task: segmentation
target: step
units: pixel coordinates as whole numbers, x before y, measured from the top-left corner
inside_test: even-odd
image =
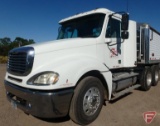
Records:
[[[142,85],[139,84],[135,84],[137,85],[134,85],[121,91],[117,93],[113,94],[113,98],[110,99],[113,100],[114,100],[120,97],[121,96],[126,95],[124,94],[128,93],[133,90],[140,87]]]
[[[125,73],[127,74],[118,75],[118,76],[113,78],[113,80],[114,82],[122,79],[130,78],[136,76],[140,75],[138,74],[140,73],[130,73],[132,74]]]

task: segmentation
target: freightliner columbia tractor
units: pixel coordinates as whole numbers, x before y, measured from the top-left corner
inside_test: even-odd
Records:
[[[4,82],[6,90],[6,96],[13,106],[22,110],[26,113],[43,118],[54,118],[68,116],[76,123],[82,125],[86,125],[94,121],[98,116],[105,101],[110,101],[120,97],[136,88],[147,91],[153,86],[157,85],[159,80],[160,48],[160,33],[146,23],[138,23],[129,19],[129,14],[124,12],[113,12],[107,9],[102,8],[83,13],[82,13],[63,19],[59,22],[60,26],[58,34],[57,40],[43,43],[39,43],[22,47],[12,49],[9,53],[8,58],[7,70]]]

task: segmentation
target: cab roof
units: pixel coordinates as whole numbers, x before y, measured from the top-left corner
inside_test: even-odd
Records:
[[[109,14],[114,13],[112,11],[104,8],[99,8],[97,9],[96,9],[89,11],[77,14],[73,16],[66,18],[63,19],[59,21],[59,25],[60,24],[67,21],[81,17],[88,15],[99,13],[105,14]]]

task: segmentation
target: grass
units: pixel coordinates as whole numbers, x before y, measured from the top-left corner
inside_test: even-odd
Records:
[[[7,63],[8,57],[6,56],[0,56],[0,64],[2,64]]]

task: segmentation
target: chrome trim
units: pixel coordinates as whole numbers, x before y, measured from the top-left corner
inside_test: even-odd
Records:
[[[140,45],[139,52],[140,50],[139,57],[140,62],[147,63],[149,63],[149,53],[150,39],[150,28],[148,24],[137,24],[137,29],[139,30],[140,34]]]
[[[149,53],[150,39],[150,31],[149,27],[146,28],[145,26],[144,31],[144,44],[145,42],[144,47],[145,45],[144,49],[144,53],[145,55],[144,54],[145,62],[148,63],[149,63]]]

